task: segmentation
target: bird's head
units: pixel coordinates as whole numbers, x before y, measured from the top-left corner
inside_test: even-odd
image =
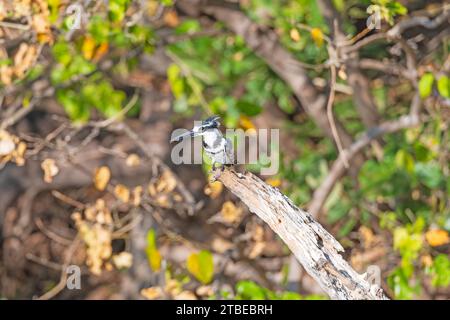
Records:
[[[211,116],[205,120],[200,124],[193,127],[193,129],[182,134],[174,137],[171,140],[171,142],[179,142],[188,137],[195,137],[201,135],[204,131],[208,129],[219,128],[220,124],[219,119],[221,118],[218,116]]]

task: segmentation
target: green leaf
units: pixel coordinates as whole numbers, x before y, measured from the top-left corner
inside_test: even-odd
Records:
[[[240,299],[249,300],[262,300],[266,299],[264,288],[261,287],[252,281],[244,280],[243,281],[239,281],[236,285],[236,292],[237,294]]]
[[[214,274],[214,269],[213,256],[209,251],[203,250],[198,253],[194,253],[189,256],[187,260],[187,268],[190,273],[199,281],[203,284],[207,284],[211,282],[213,278]]]
[[[419,181],[429,188],[432,189],[438,188],[441,184],[443,180],[443,174],[438,164],[430,162],[431,163],[417,163],[415,166],[415,172],[419,179]]]
[[[191,34],[200,31],[201,29],[200,23],[196,20],[191,19],[183,21],[179,26],[176,27],[175,32],[178,34]]]
[[[84,104],[81,98],[74,91],[70,90],[58,90],[56,95],[58,101],[62,104],[64,109],[72,121],[79,123],[85,123],[89,120],[90,114],[88,107]]]
[[[447,255],[443,254],[438,254],[433,262],[433,264],[430,269],[427,273],[432,274],[432,285],[436,287],[448,287],[450,284],[450,261]]]
[[[402,268],[396,268],[387,279],[388,285],[393,289],[395,297],[398,299],[407,300],[412,299],[414,295],[420,292],[420,288],[418,285],[414,286],[410,285],[408,277],[404,272]]]
[[[442,97],[446,98],[450,98],[450,82],[449,77],[445,76],[442,76],[438,79],[437,84],[438,91]]]
[[[69,46],[67,42],[58,41],[52,48],[52,52],[57,62],[61,63],[62,65],[67,66],[70,62],[72,59],[72,53]]]
[[[352,218],[346,222],[340,229],[338,233],[338,237],[344,237],[350,233],[353,229],[355,226],[357,222],[357,220],[353,218]]]
[[[419,85],[419,93],[422,98],[425,98],[431,95],[432,91],[433,81],[434,83],[434,77],[432,73],[426,73],[420,78],[419,82],[418,87]]]
[[[236,104],[236,105],[240,112],[248,116],[255,116],[259,114],[262,110],[262,108],[258,105],[254,103],[248,101],[242,100],[238,100]]]
[[[400,149],[396,154],[395,158],[395,162],[398,168],[404,169],[410,173],[414,171],[414,158],[407,152],[403,149]]]

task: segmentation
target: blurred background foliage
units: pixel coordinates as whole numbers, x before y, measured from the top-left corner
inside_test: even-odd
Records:
[[[325,137],[307,115],[287,84],[250,48],[242,37],[234,34],[221,22],[208,22],[181,14],[173,0],[145,1],[145,13],[130,0],[99,1],[92,4],[82,30],[72,31],[73,17],[62,14],[68,2],[57,0],[44,1],[48,9],[45,18],[51,32],[39,32],[36,48],[51,48],[32,63],[23,76],[12,73],[8,80],[5,71],[16,66],[12,55],[1,57],[3,87],[24,87],[23,104],[32,98],[31,84],[48,73],[57,101],[75,125],[82,126],[95,119],[118,117],[138,118],[141,111],[141,98],[136,104],[128,105],[136,90],[121,81],[140,68],[141,56],[152,56],[155,50],[162,47],[171,62],[166,69],[166,80],[173,98],[171,121],[178,123],[184,119],[199,119],[214,114],[221,115],[224,126],[229,128],[258,129],[258,119],[270,116],[274,107],[283,113],[283,121],[277,123],[285,136],[289,136],[297,150],[286,150],[281,140],[281,167],[278,174],[266,180],[271,184],[278,187],[298,205],[306,208],[314,192],[329,173],[330,164],[339,156],[332,140]],[[433,298],[441,289],[448,293],[450,282],[449,237],[450,226],[449,113],[449,90],[448,71],[442,67],[448,62],[449,38],[421,60],[417,70],[419,76],[418,89],[425,106],[424,119],[419,126],[384,136],[380,148],[367,150],[368,158],[356,176],[347,175],[337,182],[325,204],[321,220],[348,250],[357,252],[374,250],[368,243],[382,243],[390,248],[383,254],[390,257],[382,268],[382,276],[393,298],[408,299],[423,297],[424,289]],[[326,84],[329,79],[327,38],[331,33],[315,0],[246,0],[240,2],[242,12],[263,28],[274,30],[282,45],[304,65],[310,78]],[[372,0],[353,1],[333,0],[333,4],[343,18],[345,31],[351,39],[364,29],[368,6],[376,6],[381,9],[384,28],[388,28],[415,10],[431,11],[442,4],[435,2],[416,5],[413,1]],[[405,81],[395,80],[377,71],[369,70],[370,88],[378,110],[384,119],[395,119],[409,111],[411,92],[417,90]],[[215,272],[212,254],[207,249],[187,258],[185,273],[173,273],[169,267],[162,266],[155,233],[151,230],[148,235],[147,257],[154,272],[166,267],[166,278],[182,286],[190,275],[204,286],[212,281]],[[311,295],[304,296],[290,291],[274,292],[252,281],[240,281],[228,292],[213,292],[208,298],[265,299],[319,299],[323,296]],[[356,111],[351,95],[337,94],[334,105],[335,115],[354,137],[366,130]],[[375,43],[360,50],[361,57],[383,61],[392,57],[385,43]],[[336,81],[346,86],[346,76],[343,70]],[[151,298],[156,293],[146,291],[145,295]],[[14,17],[14,13],[8,13],[3,20]],[[363,240],[358,239],[357,234],[363,234]]]

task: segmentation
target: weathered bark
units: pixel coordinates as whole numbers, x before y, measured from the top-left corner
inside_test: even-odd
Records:
[[[344,251],[340,243],[306,212],[295,206],[292,201],[275,188],[269,185],[251,173],[241,174],[227,168],[218,178],[230,191],[238,197],[248,206],[249,210],[257,215],[270,226],[279,237],[283,240],[306,270],[319,284],[324,291],[333,299],[349,300],[354,299],[387,299],[383,291],[379,286],[369,283],[367,276],[358,274],[343,258],[340,253]]]

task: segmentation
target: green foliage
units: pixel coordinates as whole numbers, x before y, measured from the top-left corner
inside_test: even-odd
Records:
[[[443,76],[440,77],[437,82],[437,87],[438,91],[442,97],[446,98],[450,98],[450,81],[448,76],[443,75]]]
[[[407,8],[400,3],[396,1],[390,0],[372,0],[373,4],[374,3],[373,7],[376,7],[379,11],[382,19],[386,20],[391,26],[394,22],[394,17],[398,15],[405,15],[407,12]]]
[[[286,291],[282,292],[274,292],[255,283],[255,282],[247,280],[243,280],[238,282],[235,287],[236,294],[235,299],[240,300],[304,300],[323,300],[327,299],[323,296],[317,295],[313,295],[303,296],[297,293],[293,292]]]
[[[431,95],[434,81],[434,77],[432,73],[426,73],[420,78],[419,83],[419,92],[421,97],[424,98],[425,98]]]
[[[426,269],[427,274],[432,275],[432,285],[436,287],[448,287],[450,284],[450,261],[448,256],[444,254],[440,254],[435,257],[432,266]]]
[[[52,53],[56,62],[51,71],[51,82],[57,88],[56,93],[57,98],[71,119],[77,123],[83,123],[89,120],[95,108],[104,117],[113,117],[121,110],[126,99],[126,94],[121,90],[114,88],[109,79],[98,69],[98,64],[105,54],[112,52],[116,48],[127,48],[127,52],[135,47],[150,53],[153,49],[153,42],[154,36],[153,32],[149,27],[137,24],[126,26],[124,20],[130,0],[110,0],[105,11],[100,10],[89,18],[86,32],[69,42],[65,40],[63,34],[52,47]],[[127,63],[119,62],[113,70],[122,76],[126,75],[133,67],[133,59],[128,59]]]

